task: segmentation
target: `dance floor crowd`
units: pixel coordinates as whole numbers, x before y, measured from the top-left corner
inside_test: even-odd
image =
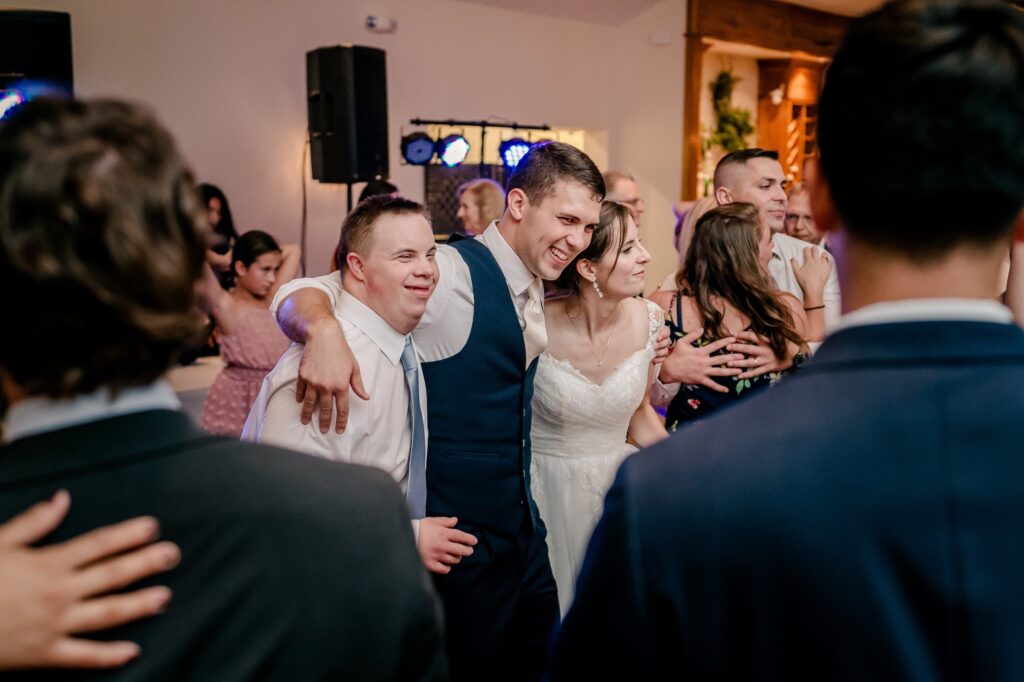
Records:
[[[560,141],[534,144],[504,184],[474,180],[457,191],[464,233],[437,244],[427,209],[378,180],[343,220],[330,275],[298,279],[300,250],[259,231],[236,233],[227,198],[215,185],[199,185],[156,111],[118,101],[41,98],[21,105],[0,125],[0,286],[9,293],[0,353],[4,409],[0,448],[0,676],[12,679],[235,680],[622,680],[681,679],[1022,680],[1024,671],[1024,469],[1017,449],[1024,440],[1024,330],[1024,202],[1024,12],[1003,0],[896,0],[853,22],[827,72],[819,103],[818,153],[791,188],[776,151],[750,147],[719,161],[711,195],[681,209],[676,227],[678,269],[656,287],[648,279],[643,206],[634,177],[598,167],[584,152]],[[182,356],[193,357],[213,339],[227,364],[210,389],[200,426],[191,422],[163,376]]]

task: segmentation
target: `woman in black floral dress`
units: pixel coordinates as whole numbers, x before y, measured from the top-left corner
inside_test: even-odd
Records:
[[[678,275],[676,292],[658,292],[652,298],[666,310],[666,318],[674,343],[696,329],[704,329],[702,337],[692,342],[696,346],[703,346],[741,331],[750,331],[760,336],[779,358],[793,358],[806,352],[807,319],[802,303],[790,294],[778,291],[766,265],[772,256],[771,232],[759,222],[757,209],[750,204],[736,203],[712,209],[698,221],[684,264]],[[715,381],[727,390],[720,392],[702,385],[683,385],[669,406],[665,426],[671,431],[686,423],[702,418],[777,381],[783,374],[776,372],[748,378],[715,376]],[[730,350],[723,348],[713,354],[730,354]]]

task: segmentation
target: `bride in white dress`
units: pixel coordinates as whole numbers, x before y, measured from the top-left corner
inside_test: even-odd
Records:
[[[636,296],[643,293],[645,268],[651,257],[639,240],[638,228],[623,205],[606,201],[602,205],[600,222],[593,232],[591,245],[568,266],[557,284],[571,293],[565,298],[548,300],[544,306],[549,345],[539,359],[534,383],[531,480],[532,492],[548,531],[548,549],[563,615],[571,602],[578,570],[589,538],[602,510],[603,500],[624,457],[667,436],[664,426],[648,401],[656,339],[664,323],[663,311],[657,305]]]

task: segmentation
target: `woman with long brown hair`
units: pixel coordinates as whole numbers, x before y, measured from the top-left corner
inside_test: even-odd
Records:
[[[771,232],[759,222],[757,209],[750,204],[736,203],[711,209],[697,222],[683,267],[677,276],[676,291],[660,291],[651,297],[666,310],[673,341],[702,328],[703,335],[692,344],[702,346],[742,331],[750,331],[762,338],[778,358],[792,358],[807,351],[808,323],[803,305],[795,296],[778,290],[766,266],[772,255]],[[670,431],[687,422],[699,419],[778,380],[782,373],[770,373],[751,377],[740,375],[714,378],[726,391],[716,391],[704,385],[684,385],[668,407],[666,425]],[[808,282],[811,287],[825,287],[823,280]]]

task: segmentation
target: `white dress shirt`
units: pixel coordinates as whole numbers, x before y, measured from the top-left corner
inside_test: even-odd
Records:
[[[441,243],[437,248],[436,260],[439,271],[439,280],[436,288],[428,302],[425,313],[413,334],[421,359],[426,363],[454,356],[466,345],[472,328],[474,299],[471,276],[468,266],[455,248]],[[521,328],[525,326],[523,314],[528,298],[528,289],[537,279],[508,244],[497,228],[495,221],[484,232],[476,238],[488,248],[505,277]],[[325,292],[334,303],[343,289],[337,272],[317,278],[295,279],[279,288],[270,310],[276,315],[278,305],[296,290],[306,287],[315,287]]]
[[[1013,322],[1012,312],[1003,305],[993,300],[982,299],[936,298],[934,299],[908,299],[871,304],[850,312],[842,317],[834,331],[859,326],[905,322],[940,321],[967,321],[988,322],[1009,324]]]
[[[108,388],[102,388],[92,393],[64,399],[56,399],[45,397],[31,397],[19,401],[10,406],[3,421],[3,442],[9,442],[22,438],[99,420],[127,414],[157,409],[180,410],[180,403],[171,386],[162,380],[146,386],[123,389],[114,398]]]
[[[821,247],[815,246],[807,242],[781,233],[775,233],[772,238],[772,256],[769,262],[769,270],[779,289],[795,296],[803,303],[804,294],[795,276],[791,259],[795,259],[802,266],[804,248],[810,246],[821,251]],[[837,272],[833,261],[833,266],[826,282],[823,297],[825,308],[825,331],[831,331],[838,322],[841,314],[841,298]]]
[[[295,388],[304,344],[294,344],[284,353],[273,370],[266,376],[242,432],[242,439],[270,444],[337,461],[376,467],[389,473],[403,491],[407,490],[411,432],[408,391],[401,358],[407,337],[394,329],[374,311],[347,292],[339,292],[334,311],[349,346],[358,362],[364,384],[371,397],[368,402],[350,393],[348,423],[344,433],[338,434],[333,427],[321,434],[316,414],[307,426],[300,422],[301,404],[295,400]],[[419,385],[421,412],[426,425],[426,393],[422,380]],[[337,272],[333,278],[340,283]]]

